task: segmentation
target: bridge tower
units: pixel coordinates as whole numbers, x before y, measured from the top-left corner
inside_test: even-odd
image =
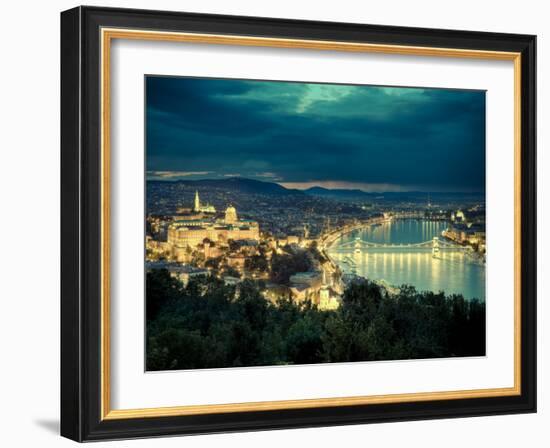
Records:
[[[432,257],[436,258],[439,253],[440,249],[439,242],[439,238],[436,236],[434,236],[432,242]]]
[[[362,246],[361,239],[358,237],[355,238],[354,247],[354,252],[357,253],[361,253],[363,245]]]

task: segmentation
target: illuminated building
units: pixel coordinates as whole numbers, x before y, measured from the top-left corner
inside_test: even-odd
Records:
[[[315,271],[309,271],[307,272],[300,272],[290,276],[290,288],[293,298],[296,302],[301,302],[308,300],[314,303],[319,303],[319,295],[322,285],[322,276],[321,272]]]
[[[232,206],[227,207],[225,214],[223,219],[216,219],[215,217],[203,216],[209,206],[202,206],[197,192],[195,196],[194,210],[196,214],[191,216],[184,217],[177,219],[168,226],[167,238],[167,242],[172,249],[173,255],[179,260],[185,258],[189,248],[193,249],[204,242],[205,239],[215,243],[226,243],[230,240],[250,240],[259,241],[259,224],[255,221],[238,218],[236,209]]]
[[[319,296],[319,302],[318,306],[320,310],[336,310],[340,305],[340,299],[329,287],[323,286],[320,291]]]
[[[209,204],[203,205],[201,204],[199,194],[196,190],[195,194],[193,210],[196,213],[204,213],[215,214],[216,210],[214,206]]]
[[[146,262],[146,271],[150,272],[154,270],[165,269],[169,272],[170,276],[179,280],[183,283],[184,286],[187,286],[189,280],[193,278],[204,277],[209,275],[209,271],[205,269],[198,268],[188,265],[158,261],[159,262]]]
[[[231,205],[226,209],[225,214],[225,220],[224,220],[226,224],[233,224],[237,222],[237,216],[236,209],[232,206]]]

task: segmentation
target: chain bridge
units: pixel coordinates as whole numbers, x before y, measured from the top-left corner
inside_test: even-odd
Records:
[[[455,251],[459,252],[467,250],[467,247],[463,246],[441,239],[435,236],[432,240],[416,243],[393,244],[387,243],[380,243],[365,241],[359,238],[348,242],[333,245],[329,251],[337,253],[351,253],[384,251],[401,251],[412,252],[421,251],[431,251],[434,256],[441,251]]]

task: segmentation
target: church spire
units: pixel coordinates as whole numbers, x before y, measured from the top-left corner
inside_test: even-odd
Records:
[[[198,192],[198,190],[197,189],[195,193],[194,206],[194,211],[196,212],[200,211],[200,200]]]

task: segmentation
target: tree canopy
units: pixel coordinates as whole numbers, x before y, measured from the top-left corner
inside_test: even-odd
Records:
[[[485,354],[485,303],[477,300],[466,301],[461,295],[446,296],[442,293],[420,292],[409,286],[402,286],[398,295],[389,295],[383,287],[366,280],[353,283],[346,289],[340,307],[334,311],[322,311],[309,302],[296,304],[287,298],[282,298],[274,304],[265,299],[261,292],[262,284],[248,279],[235,286],[226,285],[215,277],[191,279],[186,288],[165,270],[155,270],[147,274],[147,370],[161,370],[360,361],[432,358],[462,356],[480,356]]]

